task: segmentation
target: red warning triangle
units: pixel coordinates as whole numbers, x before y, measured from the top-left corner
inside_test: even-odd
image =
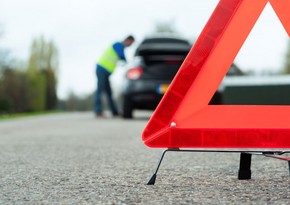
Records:
[[[147,146],[159,148],[290,148],[290,106],[244,106],[208,105],[208,103],[230,67],[236,56],[266,5],[269,1],[290,37],[290,0],[220,0],[220,1],[199,37],[183,63],[180,69],[163,98],[148,123],[143,133],[142,139]]]

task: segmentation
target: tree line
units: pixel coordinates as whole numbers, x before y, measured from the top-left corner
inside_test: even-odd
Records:
[[[31,46],[29,59],[25,62],[9,59],[8,51],[3,49],[0,50],[0,113],[38,112],[55,109],[57,105],[57,94],[56,90],[57,82],[57,73],[59,61],[58,56],[58,51],[55,45],[52,41],[48,41],[42,36],[33,40]]]
[[[62,100],[58,99],[57,94],[57,80],[59,65],[59,54],[56,44],[51,40],[47,40],[42,36],[41,36],[34,39],[31,44],[29,58],[24,62],[10,57],[8,50],[0,47],[0,114],[6,114],[32,112],[40,112],[54,110],[58,110],[73,111],[77,110],[81,111],[86,110],[92,110],[93,95],[80,97],[71,92],[66,99]],[[0,38],[1,36],[1,26],[0,28]]]

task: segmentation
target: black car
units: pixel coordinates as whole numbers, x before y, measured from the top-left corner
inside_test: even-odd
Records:
[[[133,63],[128,65],[121,85],[117,86],[120,91],[117,93],[117,100],[121,113],[124,118],[133,118],[133,110],[138,109],[152,110],[155,109],[184,60],[192,46],[187,40],[177,37],[166,37],[162,36],[154,37],[149,37],[143,40],[138,46],[135,52]],[[218,104],[219,94],[216,93],[212,101],[213,104]],[[234,74],[238,71],[236,65],[234,69],[229,70],[229,74]]]

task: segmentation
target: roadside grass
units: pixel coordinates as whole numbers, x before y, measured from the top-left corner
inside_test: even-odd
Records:
[[[55,110],[53,111],[37,112],[25,113],[9,114],[0,114],[0,121],[5,120],[21,118],[37,116],[42,115],[46,115],[59,113],[63,113],[65,111],[61,111]]]

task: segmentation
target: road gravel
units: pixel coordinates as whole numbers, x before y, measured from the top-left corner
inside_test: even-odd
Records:
[[[290,204],[290,180],[287,162],[261,156],[253,156],[252,163],[252,180],[238,180],[237,175],[239,164],[239,154],[235,153],[168,153],[159,171],[155,186],[145,185],[156,165],[162,150],[146,148],[141,139],[141,134],[151,113],[145,112],[138,112],[135,120],[125,120],[117,118],[96,119],[91,112],[80,112],[30,117],[0,121],[0,204],[106,204],[110,205],[141,204],[259,204],[263,205],[280,204]]]

